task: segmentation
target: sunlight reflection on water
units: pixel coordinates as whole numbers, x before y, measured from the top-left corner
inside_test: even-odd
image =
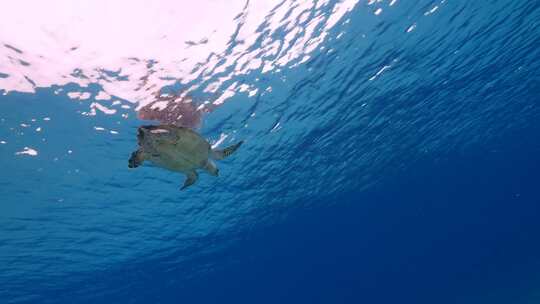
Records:
[[[155,93],[164,86],[182,85],[184,97],[196,90],[213,95],[211,101],[217,106],[237,92],[257,93],[258,89],[235,79],[254,70],[260,70],[264,73],[305,62],[311,53],[325,39],[327,32],[349,11],[356,5],[357,0],[336,3],[331,14],[323,14],[329,1],[308,2],[280,1],[207,1],[188,2],[179,6],[178,1],[162,0],[149,4],[144,1],[81,1],[55,0],[46,2],[24,1],[11,2],[5,11],[10,11],[0,19],[0,70],[3,76],[0,80],[0,87],[5,94],[11,91],[32,92],[39,88],[76,83],[81,88],[77,91],[65,92],[71,99],[85,100],[92,97],[103,102],[90,106],[108,114],[113,114],[105,101],[112,101],[112,96],[139,104],[139,108],[154,100]],[[100,86],[97,94],[85,91],[92,83]],[[285,32],[285,37],[276,37]]]

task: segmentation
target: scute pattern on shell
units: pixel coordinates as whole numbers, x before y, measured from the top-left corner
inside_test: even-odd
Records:
[[[157,126],[141,126],[139,129],[138,141],[146,159],[151,161],[157,165],[173,171],[188,172],[192,170],[202,168],[206,163],[208,159],[210,150],[210,144],[202,137],[191,129],[169,125],[161,125]]]

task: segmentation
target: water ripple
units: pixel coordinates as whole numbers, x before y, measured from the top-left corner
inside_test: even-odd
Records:
[[[426,156],[444,157],[451,153],[464,153],[472,147],[489,147],[489,142],[539,118],[538,103],[525,93],[538,89],[540,5],[533,1],[492,1],[490,5],[473,2],[450,2],[444,1],[327,1],[307,2],[277,1],[271,5],[248,2],[221,3],[214,9],[205,0],[190,9],[206,13],[208,23],[192,26],[189,8],[181,13],[174,2],[162,1],[169,11],[154,4],[142,11],[140,3],[133,4],[130,15],[121,4],[111,4],[110,25],[97,25],[90,19],[74,22],[78,9],[59,15],[58,23],[44,25],[45,36],[6,33],[7,23],[13,28],[17,16],[7,16],[0,24],[0,130],[1,191],[8,199],[0,203],[0,297],[17,302],[55,302],[46,296],[60,290],[73,297],[106,296],[123,290],[108,290],[101,278],[122,279],[124,275],[133,276],[126,291],[147,279],[138,266],[160,260],[157,266],[167,270],[184,269],[185,279],[220,267],[204,259],[222,250],[253,230],[279,221],[295,208],[313,208],[344,192],[369,189]],[[246,140],[240,151],[220,164],[220,177],[202,175],[197,185],[185,192],[178,191],[184,177],[149,165],[129,171],[126,162],[135,146],[136,127],[149,121],[138,120],[145,105],[153,118],[180,121],[174,114],[188,115],[186,108],[176,110],[180,103],[190,103],[195,126],[212,143],[222,147],[239,140]],[[39,16],[30,15],[20,32],[44,22]],[[137,36],[127,32],[120,35],[113,22],[126,22]],[[89,16],[104,12],[86,3]],[[75,27],[62,35],[65,24]],[[37,155],[15,153],[36,150]],[[84,287],[68,291],[81,281]],[[21,37],[35,37],[36,41],[26,41]],[[112,32],[102,35],[101,26]],[[155,27],[147,25],[159,19]]]

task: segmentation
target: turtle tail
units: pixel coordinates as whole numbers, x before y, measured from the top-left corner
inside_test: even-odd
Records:
[[[229,156],[235,152],[243,143],[243,141],[241,141],[237,143],[222,150],[218,150],[212,149],[211,152],[212,158],[216,159],[217,160],[221,160]]]

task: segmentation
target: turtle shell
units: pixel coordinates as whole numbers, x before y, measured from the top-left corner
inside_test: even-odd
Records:
[[[207,162],[211,148],[210,144],[198,134],[190,129],[171,125],[152,125],[150,126],[143,126],[139,127],[137,136],[139,145],[146,157],[144,157],[157,165],[173,171],[187,172],[204,167]]]

